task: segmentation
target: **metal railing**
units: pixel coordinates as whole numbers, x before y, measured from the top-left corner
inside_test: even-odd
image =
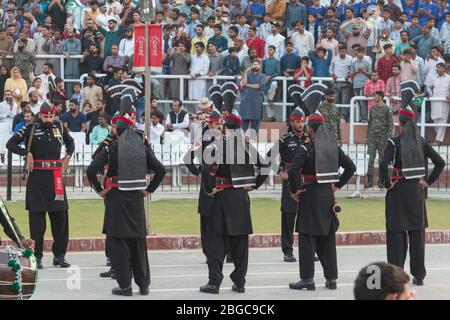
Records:
[[[422,102],[420,114],[420,122],[417,122],[417,124],[420,128],[421,136],[425,138],[425,133],[426,127],[450,127],[450,123],[439,124],[426,122],[426,112],[427,102],[450,102],[445,98],[432,97],[428,98],[424,98]],[[355,115],[357,110],[357,101],[369,101],[374,99],[372,97],[358,96],[354,96],[351,100],[349,105],[350,109],[349,134],[349,144],[354,144],[354,126],[367,126],[367,123],[357,123],[355,120]],[[384,98],[388,106],[390,103],[388,98]],[[394,98],[394,100],[402,100],[399,98]],[[398,126],[398,123],[394,123],[394,126]]]
[[[190,148],[190,144],[177,144],[175,145],[168,144],[164,145],[152,145],[154,152],[159,161],[164,165],[167,171],[166,177],[158,190],[161,192],[177,192],[198,193],[200,186],[200,177],[192,175],[184,164],[183,158]],[[70,163],[69,169],[65,176],[65,183],[67,191],[78,193],[90,193],[94,192],[88,184],[85,172],[92,159],[92,155],[98,146],[92,145],[81,144],[77,146]],[[367,144],[344,144],[342,147],[343,151],[349,156],[356,165],[357,169],[355,175],[343,189],[357,193],[363,190],[361,186],[362,182],[361,178],[367,174],[369,156],[367,155]],[[13,155],[11,165],[11,176],[8,180],[6,167],[0,168],[0,185],[5,186],[9,183],[13,189],[14,193],[23,193],[25,189],[26,181],[22,179],[23,171],[23,160],[21,156]],[[436,192],[448,192],[450,180],[450,146],[440,146],[435,149],[442,156],[446,163],[444,171],[439,178],[430,188]],[[259,190],[272,191],[278,192],[281,188],[281,181],[276,172],[272,171],[264,184]],[[261,155],[266,155],[273,143],[261,142],[255,145]],[[378,161],[375,161],[375,168],[378,168]],[[433,166],[430,160],[429,166],[430,170]],[[376,187],[368,191],[379,190]]]

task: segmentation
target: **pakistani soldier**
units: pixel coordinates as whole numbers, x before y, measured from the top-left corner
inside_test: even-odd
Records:
[[[111,122],[111,128],[110,132],[104,140],[100,144],[93,154],[92,157],[93,161],[101,152],[101,151],[117,143],[116,119],[115,117]],[[100,277],[105,278],[111,277],[111,278],[115,279],[114,269],[111,264],[110,258],[109,247],[109,242],[106,236],[105,243],[105,253],[107,261],[106,265],[111,267],[108,271],[100,273]],[[106,217],[104,217],[102,234],[106,234],[105,221],[106,223]],[[102,177],[105,177],[107,173],[107,167],[106,165],[102,173]],[[105,186],[109,179],[105,179],[103,184],[106,189],[108,189],[108,186]],[[105,216],[106,214],[106,207],[105,209]]]
[[[336,215],[336,202],[334,192],[346,184],[356,170],[355,166],[348,156],[338,147],[335,137],[324,123],[325,118],[317,111],[307,118],[308,135],[312,141],[301,146],[293,161],[292,167],[288,171],[290,191],[293,197],[298,203],[297,231],[299,236],[300,281],[289,284],[289,288],[299,290],[304,289],[315,290],[314,273],[314,257],[315,251],[323,268],[326,281],[325,286],[332,290],[336,289],[338,276],[337,265],[335,234],[340,224]],[[338,170],[340,166],[344,168],[343,174],[339,176]]]
[[[137,97],[135,90],[129,88],[122,94],[120,110],[120,115],[115,119],[118,138],[118,142],[102,150],[99,155],[95,158],[87,169],[87,176],[92,187],[105,201],[105,226],[109,247],[109,253],[119,287],[113,288],[112,293],[116,295],[133,296],[131,284],[132,276],[140,291],[140,295],[149,295],[150,273],[148,260],[146,239],[147,233],[144,203],[144,198],[156,190],[165,175],[165,168],[157,159],[144,139],[142,134],[134,130],[136,112],[133,104]],[[96,174],[103,171],[105,165],[108,165],[107,178],[107,187],[103,188],[97,178]],[[151,171],[155,172],[153,178],[147,187],[146,175]]]
[[[368,147],[367,151],[369,158],[367,177],[367,181],[364,188],[370,188],[373,186],[374,164],[376,154],[378,151],[379,163],[382,161],[387,142],[391,136],[394,129],[392,112],[388,106],[383,102],[384,93],[381,91],[376,91],[374,97],[374,104],[370,111],[369,116],[367,132],[367,143]],[[384,184],[380,176],[378,182],[378,187],[383,189]]]
[[[36,242],[35,251],[38,268],[42,269],[43,246],[46,227],[46,212],[49,214],[53,239],[52,251],[54,255],[53,265],[65,268],[71,266],[65,259],[68,243],[68,205],[65,187],[63,183],[63,173],[67,170],[71,156],[75,148],[74,141],[60,121],[55,121],[55,107],[44,102],[40,109],[38,122],[29,124],[10,139],[7,144],[8,150],[21,156],[26,156],[28,175],[26,195],[26,208],[29,212],[30,237]],[[60,157],[63,144],[66,148],[66,154],[61,161]],[[20,146],[23,141],[26,149]]]
[[[185,162],[186,166],[192,174],[196,176],[200,175],[203,163],[199,165],[194,164],[194,158],[196,157],[203,162],[204,160],[204,151],[208,145],[218,139],[222,135],[223,125],[223,119],[221,115],[217,110],[213,110],[208,119],[208,125],[202,130],[202,135],[201,148],[195,147],[186,154]],[[206,247],[207,249],[206,241],[210,216],[212,210],[213,198],[207,195],[203,184],[201,184],[198,202],[198,212],[200,215],[200,229],[202,248],[204,254],[207,258]],[[201,152],[200,156],[195,154]]]
[[[241,130],[242,120],[235,112],[225,117],[224,125],[225,135],[224,140],[216,141],[207,147],[207,154],[214,155],[214,161],[207,159],[207,164],[202,169],[202,182],[209,196],[214,197],[213,206],[207,237],[207,258],[209,274],[209,282],[200,288],[200,292],[218,294],[223,278],[222,270],[225,257],[225,240],[229,241],[230,249],[235,269],[229,276],[233,282],[232,290],[238,293],[244,293],[248,263],[248,235],[253,233],[250,210],[250,200],[248,194],[252,189],[257,188],[265,181],[268,173],[260,171],[257,175],[254,167],[261,169],[268,165],[262,162],[256,150],[245,141],[243,131]]]
[[[410,269],[414,284],[421,286],[426,275],[425,260],[425,229],[428,225],[425,201],[425,189],[437,180],[445,165],[444,161],[426,140],[421,137],[415,122],[415,112],[407,105],[399,110],[399,124],[400,134],[388,140],[387,146],[380,167],[381,178],[385,181],[385,186],[388,190],[386,196],[386,234],[387,256],[388,262],[403,268],[407,254],[409,241],[410,253]],[[432,161],[434,167],[429,177],[425,178],[428,159]],[[388,168],[389,164],[393,164],[392,175],[388,177]],[[404,93],[402,88],[402,99]]]
[[[291,112],[288,132],[280,137],[275,146],[277,148],[272,148],[268,153],[268,157],[274,157],[278,156],[274,152],[278,151],[280,157],[279,174],[283,180],[282,182],[281,211],[281,244],[285,262],[296,262],[296,258],[293,254],[293,245],[294,239],[293,234],[294,232],[295,220],[297,213],[297,202],[290,196],[289,187],[287,182],[288,178],[287,171],[292,164],[293,159],[299,150],[299,147],[305,143],[306,138],[304,134],[304,123],[305,115],[303,111],[299,106]]]
[[[333,134],[339,143],[342,141],[340,124],[341,122],[340,117],[340,113],[338,109],[335,104],[335,92],[332,88],[325,91],[325,100],[317,109],[322,115],[324,117],[326,125]]]

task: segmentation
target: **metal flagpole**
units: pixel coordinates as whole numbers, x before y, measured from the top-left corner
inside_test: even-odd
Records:
[[[145,19],[145,69],[144,73],[145,77],[145,81],[144,85],[145,89],[144,95],[145,101],[145,133],[148,140],[150,143],[150,125],[151,85],[151,69],[149,55],[149,38],[149,31],[148,26],[151,22],[154,4],[153,1],[155,0],[142,0],[143,6],[143,11]],[[151,232],[150,221],[150,195],[146,199],[146,217],[147,229],[149,233]]]

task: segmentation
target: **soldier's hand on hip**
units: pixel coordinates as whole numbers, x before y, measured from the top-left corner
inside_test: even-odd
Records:
[[[391,186],[387,189],[388,191],[394,188],[396,184],[397,184],[399,180],[396,180],[392,182]]]
[[[150,194],[151,193],[146,190],[142,190],[142,193],[144,198],[150,195]]]
[[[283,181],[287,181],[288,179],[288,175],[287,171],[281,171],[279,174],[279,175]]]
[[[333,182],[332,187],[333,192],[336,192],[338,188]]]
[[[419,180],[419,185],[423,188],[421,189],[427,188],[429,187],[428,183],[422,179]]]
[[[291,196],[294,200],[294,201],[299,202],[300,196],[301,193],[307,190],[299,190],[295,193],[292,193],[290,194]]]
[[[207,194],[209,195],[207,196],[211,196],[211,197],[215,195],[217,193],[221,191],[223,191],[223,189],[214,188],[212,192]]]
[[[70,156],[65,156],[62,161],[62,168],[63,172],[66,172],[69,166]]]
[[[27,170],[28,172],[32,172],[34,167],[34,161],[33,156],[31,152],[28,152],[26,159],[27,159]]]
[[[97,193],[101,198],[105,199],[106,195],[109,191],[109,189],[105,189]]]
[[[253,191],[254,189],[251,187],[244,187],[244,191],[249,192]]]

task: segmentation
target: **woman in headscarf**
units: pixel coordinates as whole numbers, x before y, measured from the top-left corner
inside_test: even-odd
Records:
[[[11,77],[7,79],[5,83],[4,90],[10,90],[13,92],[13,96],[15,103],[19,104],[23,101],[27,99],[27,97],[28,87],[26,82],[22,77],[19,68],[15,67],[14,66],[11,70]]]
[[[10,74],[9,70],[5,65],[1,65],[0,68],[0,99],[3,99],[4,95],[5,85],[7,79],[10,78]]]

